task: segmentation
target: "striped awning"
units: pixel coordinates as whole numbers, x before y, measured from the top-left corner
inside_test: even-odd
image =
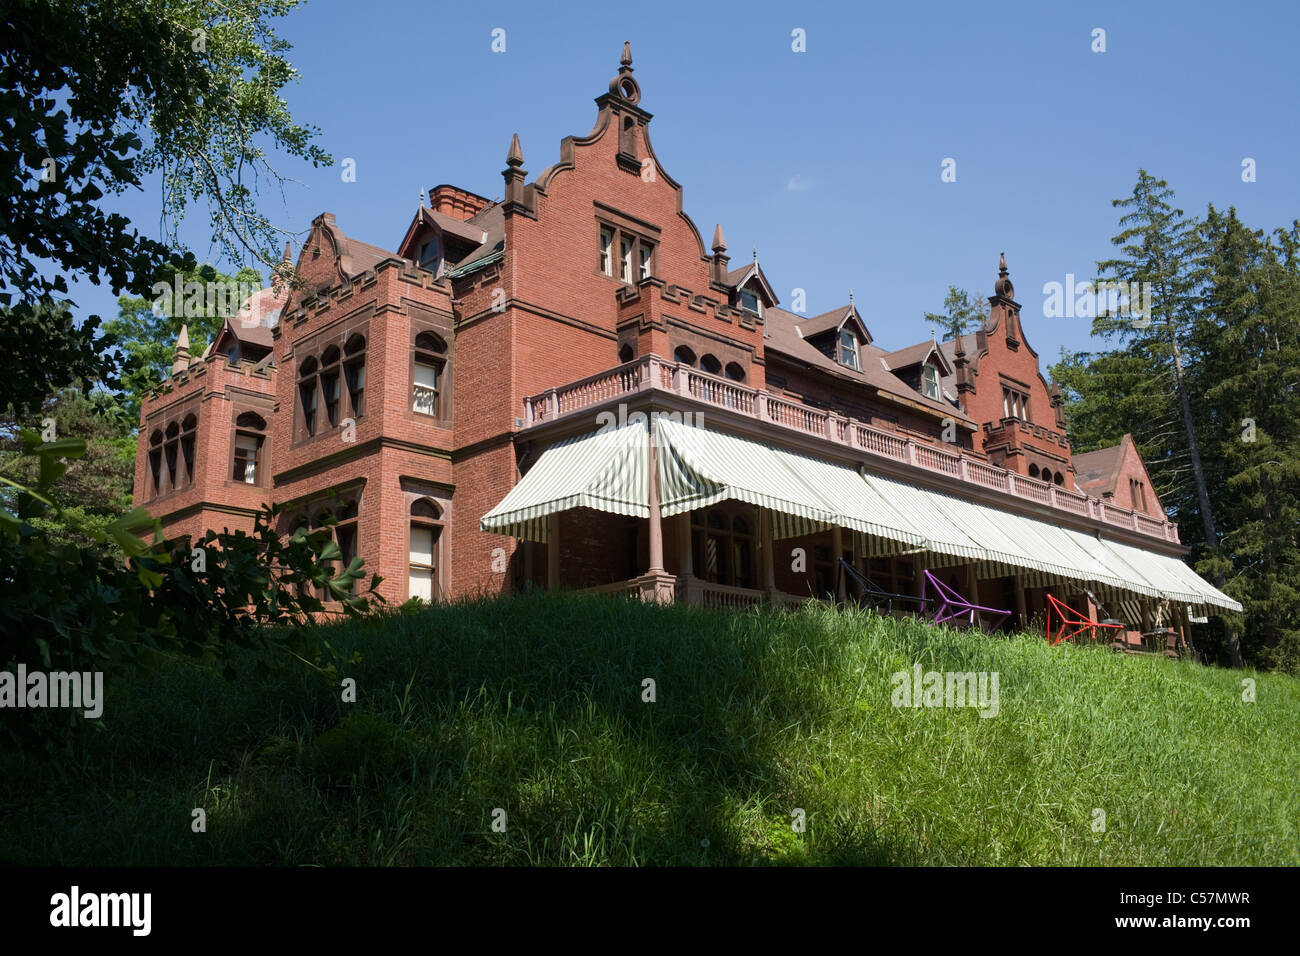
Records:
[[[833,526],[837,519],[824,497],[802,480],[774,448],[710,429],[691,426],[659,416],[654,423],[658,454],[659,491],[661,514],[666,517],[702,508],[731,498],[772,511],[774,538],[781,539],[813,533]]]
[[[646,424],[635,422],[619,428],[598,431],[560,441],[548,448],[499,504],[480,519],[480,529],[542,543],[547,540],[547,517],[569,509],[583,507],[624,516],[645,518],[649,516],[648,448]]]
[[[1181,560],[1117,542],[1102,540],[1103,546],[1148,583],[1158,596],[1201,608],[1210,606],[1241,612],[1242,605],[1204,580]]]

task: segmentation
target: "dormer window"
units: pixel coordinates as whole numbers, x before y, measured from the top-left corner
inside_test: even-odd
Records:
[[[922,373],[922,391],[925,396],[932,399],[938,400],[940,396],[938,371],[934,365],[928,363],[923,366]]]
[[[420,267],[436,273],[441,259],[440,246],[437,236],[433,235],[419,247],[418,258],[418,263]]]
[[[847,328],[841,328],[839,335],[839,360],[841,364],[856,370],[860,369],[858,357],[858,341],[852,330]]]
[[[761,315],[761,306],[758,294],[748,288],[740,290],[740,302],[742,310],[755,315]]]

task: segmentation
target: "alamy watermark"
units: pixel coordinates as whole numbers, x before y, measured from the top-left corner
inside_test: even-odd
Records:
[[[100,718],[103,710],[103,672],[60,672],[28,671],[25,664],[19,664],[16,672],[0,671],[0,708],[62,708],[83,709],[83,716],[92,719]]]
[[[620,403],[616,413],[610,409],[597,414],[598,433],[606,433],[632,425],[644,426],[660,419],[692,427],[703,427],[705,415],[701,412],[655,411],[648,414],[640,411],[629,413],[626,403]]]
[[[221,316],[238,316],[244,303],[263,288],[260,284],[234,280],[224,281],[201,282],[194,280],[182,282],[181,274],[176,274],[172,283],[159,281],[150,288],[153,294],[152,312],[159,317],[166,315],[178,318],[197,318],[210,315]],[[246,325],[257,323],[243,316],[241,322]]]
[[[1151,282],[1136,283],[1119,280],[1086,280],[1076,283],[1073,273],[1066,273],[1065,282],[1048,282],[1043,285],[1044,304],[1043,313],[1045,318],[1091,318],[1107,314],[1131,319],[1134,328],[1145,328],[1151,324],[1153,287]]]
[[[999,711],[999,672],[923,672],[921,663],[916,663],[912,671],[900,671],[891,675],[892,692],[891,700],[895,708],[945,707],[949,708],[964,707],[978,708],[980,718],[996,717]]]

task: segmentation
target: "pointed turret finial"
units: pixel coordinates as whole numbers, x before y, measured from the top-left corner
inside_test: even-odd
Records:
[[[422,186],[419,191],[419,199],[418,210],[424,210],[426,203],[426,195],[425,190]]]
[[[507,164],[512,167],[521,167],[523,164],[523,158],[521,146],[517,132],[515,133],[512,138],[507,160]]]
[[[852,287],[849,292],[849,305],[852,306],[854,301],[854,293]]]
[[[177,340],[173,360],[172,373],[177,374],[188,369],[190,362],[189,341],[187,324],[182,324]]]
[[[631,68],[632,60],[629,41],[625,41],[620,61],[620,68],[630,70]]]
[[[754,264],[757,265],[758,259],[757,255],[756,246],[752,247],[752,255]]]
[[[282,264],[287,265],[292,263],[290,242],[287,239],[284,252],[282,259]]]
[[[1014,288],[1009,277],[1005,257],[1005,253],[1001,253],[1000,258],[998,278],[995,283],[995,291],[996,295],[1008,299],[1014,298]]]
[[[725,238],[720,224],[716,224],[715,231],[713,236],[712,245],[712,249],[715,253],[725,251],[726,247]]]

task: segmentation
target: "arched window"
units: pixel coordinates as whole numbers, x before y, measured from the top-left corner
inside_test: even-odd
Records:
[[[163,434],[161,430],[155,428],[150,437],[149,464],[153,487],[153,496],[161,495],[163,490],[162,479],[162,454]]]
[[[185,473],[185,485],[192,485],[194,480],[195,448],[197,425],[197,416],[192,413],[186,416],[181,423],[180,440],[181,457]]]
[[[263,448],[265,442],[266,422],[259,414],[247,410],[237,417],[233,456],[232,480],[251,485],[260,484],[264,470],[262,466]]]
[[[426,497],[413,501],[410,510],[409,579],[409,597],[418,597],[427,602],[432,602],[442,591],[439,574],[443,511],[435,501]]]
[[[1032,478],[1039,478],[1039,467],[1035,464],[1030,464],[1028,468],[1028,475]]]
[[[725,377],[731,380],[741,382],[745,381],[745,371],[738,363],[733,362],[726,364],[725,371]]]
[[[696,355],[688,346],[678,346],[674,353],[674,358],[676,362],[689,366],[694,367],[696,363]]]
[[[365,360],[365,352],[366,340],[361,334],[353,334],[344,346],[345,359],[344,370],[352,417],[359,418],[364,414],[364,396],[366,375]]]
[[[328,422],[331,427],[337,426],[339,422],[340,392],[340,372],[339,365],[340,351],[336,346],[329,346],[322,355],[320,376],[321,394]]]
[[[721,361],[711,354],[706,354],[700,358],[700,369],[705,372],[716,375],[720,373],[722,368]]]
[[[177,472],[179,445],[179,426],[175,421],[166,426],[165,435],[164,456],[167,474],[167,490],[171,491],[178,487]]]
[[[425,331],[416,336],[413,369],[412,398],[412,411],[438,418],[443,418],[442,381],[446,360],[446,343],[433,332]]]
[[[632,361],[634,357],[634,352],[632,346],[627,343],[620,348],[618,355],[620,364],[625,364]]]
[[[1060,486],[1064,486],[1064,476],[1062,472],[1058,472],[1053,475],[1052,481],[1054,485]]]
[[[314,435],[316,430],[317,390],[316,373],[319,366],[315,358],[309,357],[302,362],[299,369],[299,391],[302,425],[307,435]]]

